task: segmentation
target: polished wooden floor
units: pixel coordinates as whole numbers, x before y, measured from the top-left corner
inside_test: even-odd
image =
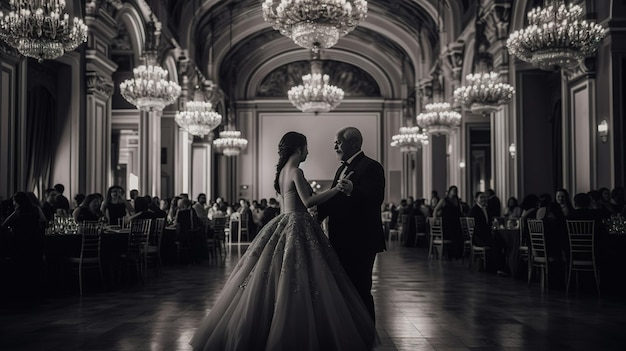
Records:
[[[374,293],[377,311],[377,326],[380,343],[377,350],[626,350],[626,298],[614,295],[598,298],[592,289],[582,289],[567,296],[561,288],[542,292],[537,282],[528,287],[525,281],[479,272],[470,272],[462,262],[442,262],[427,260],[425,249],[401,247],[392,241],[388,251],[378,256],[375,267]],[[102,292],[96,283],[88,287],[82,299],[77,290],[47,295],[39,302],[5,302],[0,309],[0,350],[190,350],[189,342],[199,322],[211,307],[225,280],[239,257],[236,245],[227,259],[219,262],[182,266],[167,266],[162,277],[153,277],[144,284],[134,284]]]

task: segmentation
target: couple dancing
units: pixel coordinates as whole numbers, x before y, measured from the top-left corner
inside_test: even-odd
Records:
[[[255,238],[232,272],[212,309],[197,330],[191,342],[195,350],[370,350],[375,340],[374,303],[371,293],[373,265],[376,253],[385,249],[380,210],[384,195],[384,172],[381,164],[364,155],[361,150],[362,136],[358,128],[348,127],[337,132],[333,148],[343,165],[338,169],[330,191],[314,195],[299,165],[308,155],[306,136],[290,131],[282,137],[278,147],[279,158],[274,186],[282,198],[282,213],[268,223]],[[306,210],[317,205],[319,220],[328,217],[329,239],[325,236],[318,222]]]

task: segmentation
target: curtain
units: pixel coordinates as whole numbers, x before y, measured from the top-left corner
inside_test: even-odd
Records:
[[[56,146],[54,142],[57,136],[56,127],[57,113],[55,100],[46,88],[39,86],[28,91],[27,100],[28,100],[27,109],[26,132],[27,143],[26,144],[27,168],[27,191],[32,191],[40,197],[49,185],[51,180],[51,173],[53,161],[53,157]]]

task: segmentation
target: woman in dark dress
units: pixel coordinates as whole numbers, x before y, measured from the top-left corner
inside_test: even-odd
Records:
[[[108,189],[107,194],[105,201],[101,204],[101,211],[106,217],[109,225],[118,225],[118,219],[124,219],[128,215],[130,215],[133,211],[132,207],[129,202],[125,199],[124,194],[124,190],[122,187],[114,185]]]
[[[440,200],[434,210],[434,217],[436,217],[436,213],[441,210],[444,239],[453,241],[451,245],[449,245],[448,252],[449,257],[453,259],[460,259],[463,257],[464,249],[464,239],[460,224],[460,218],[462,214],[461,202],[458,196],[458,188],[455,186],[451,186],[448,190],[445,197]]]
[[[97,194],[89,194],[82,202],[78,208],[74,211],[73,216],[77,223],[88,221],[98,221],[104,216],[100,210],[101,203],[100,198]]]

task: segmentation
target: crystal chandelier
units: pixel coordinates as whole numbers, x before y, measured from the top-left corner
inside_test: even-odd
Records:
[[[144,53],[145,64],[133,69],[134,78],[128,79],[120,84],[120,93],[128,102],[134,105],[139,109],[146,111],[155,110],[161,111],[168,105],[174,103],[181,93],[181,88],[176,82],[167,80],[168,72],[157,64],[157,48],[159,47],[160,29],[158,25],[152,20],[148,25],[145,55]]]
[[[507,46],[509,53],[524,61],[529,62],[542,68],[550,68],[557,66],[568,68],[577,65],[579,61],[594,54],[600,42],[606,35],[606,31],[601,25],[587,21],[582,17],[583,9],[578,5],[565,5],[563,0],[545,0],[549,5],[545,8],[537,7],[527,13],[529,26],[520,30],[513,32],[507,40]]]
[[[294,86],[288,92],[288,97],[291,103],[297,108],[303,112],[308,113],[312,112],[316,114],[320,112],[328,112],[336,108],[342,102],[344,95],[344,91],[340,88],[329,84],[329,76],[322,73],[321,62],[319,59],[319,48],[314,48],[312,52],[311,69],[311,73],[302,77],[303,85]]]
[[[424,145],[428,145],[428,135],[420,131],[420,127],[401,127],[399,130],[399,134],[393,135],[392,138],[391,147],[399,147],[401,152],[411,153],[412,152],[416,152]]]
[[[418,126],[422,127],[428,133],[434,135],[447,134],[454,130],[458,126],[460,125],[461,115],[457,112],[451,109],[450,103],[433,103],[425,105],[426,112],[420,113],[416,118]]]
[[[242,150],[246,148],[248,141],[244,138],[241,137],[241,132],[236,130],[225,130],[219,133],[219,138],[215,139],[213,142],[214,147],[220,152],[226,156],[235,156],[239,155]]]
[[[71,20],[65,11],[65,0],[10,0],[11,11],[6,15],[0,12],[0,38],[19,51],[22,55],[37,59],[40,63],[47,59],[53,59],[63,56],[65,52],[75,50],[81,43],[86,42],[88,28],[81,19],[75,17]]]
[[[220,124],[222,120],[222,116],[213,110],[211,102],[197,101],[188,101],[185,105],[185,110],[176,113],[175,120],[182,129],[187,130],[190,134],[203,137],[208,134]]]
[[[498,82],[498,74],[494,72],[487,73],[468,74],[466,78],[468,85],[462,86],[454,90],[454,98],[456,102],[462,104],[465,108],[469,109],[474,113],[486,115],[499,110],[501,106],[509,102],[515,91],[511,85]]]
[[[316,45],[326,49],[335,45],[340,37],[345,35],[354,30],[367,14],[367,1],[361,0],[279,0],[265,0],[262,5],[264,20],[270,24],[283,35],[292,39],[297,45],[309,49]]]

